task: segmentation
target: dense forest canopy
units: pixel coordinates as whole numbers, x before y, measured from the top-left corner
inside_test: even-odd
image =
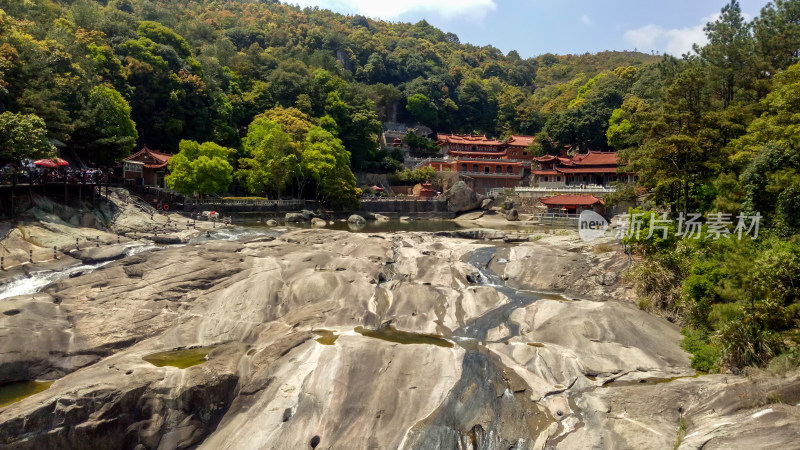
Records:
[[[208,141],[240,150],[247,127],[257,115],[275,107],[294,107],[313,118],[332,116],[356,170],[382,171],[397,167],[376,146],[381,121],[420,122],[441,132],[481,132],[496,136],[539,133],[551,113],[564,111],[579,89],[596,76],[619,67],[642,67],[658,59],[647,54],[624,52],[561,56],[549,54],[523,60],[514,50],[506,55],[491,46],[480,47],[461,43],[455,34],[442,32],[423,21],[414,24],[385,22],[312,8],[303,9],[274,2],[115,0],[110,1],[2,0],[0,9],[0,110],[37,115],[45,121],[48,136],[66,146],[88,164],[109,165],[132,150],[135,144],[175,153],[181,140]],[[585,137],[604,124],[621,98],[617,95],[605,100],[592,127],[578,133]],[[556,138],[566,138],[554,125],[549,128]],[[607,148],[603,141],[579,143]]]

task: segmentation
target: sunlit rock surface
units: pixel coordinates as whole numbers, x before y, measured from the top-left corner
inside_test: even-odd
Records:
[[[314,229],[288,232],[275,240],[257,237],[239,241],[208,241],[139,253],[53,284],[36,294],[0,299],[0,376],[4,383],[25,380],[56,380],[48,389],[0,409],[0,445],[10,448],[199,448],[218,449],[351,448],[490,449],[564,447],[573,448],[736,448],[741,443],[771,443],[773,448],[791,448],[798,433],[796,379],[759,382],[763,392],[748,402],[731,387],[752,393],[753,380],[723,375],[693,377],[688,355],[680,349],[678,327],[634,308],[617,276],[627,263],[623,254],[600,252],[561,238],[489,249],[494,243],[420,233],[364,234]],[[767,404],[773,391],[787,404]]]

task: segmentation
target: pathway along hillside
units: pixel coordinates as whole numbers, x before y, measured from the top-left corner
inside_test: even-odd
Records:
[[[714,448],[749,447],[793,448],[799,432],[797,378],[777,379],[715,375],[692,378],[688,355],[679,348],[680,334],[674,325],[636,309],[630,301],[616,301],[628,295],[617,274],[628,262],[612,253],[595,254],[566,236],[495,249],[492,243],[417,233],[360,234],[313,228],[237,241],[204,241],[130,256],[74,278],[63,279],[37,293],[0,300],[0,370],[5,382],[56,380],[52,385],[15,385],[17,390],[30,387],[32,395],[0,408],[0,440],[5,448],[306,448],[453,448],[476,449],[538,448]]]

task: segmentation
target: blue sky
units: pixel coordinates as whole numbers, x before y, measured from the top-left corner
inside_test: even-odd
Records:
[[[605,50],[630,50],[666,52],[677,56],[689,50],[694,42],[704,43],[703,26],[719,12],[727,0],[447,0],[287,0],[301,6],[316,6],[344,13],[358,13],[371,17],[393,21],[414,22],[423,19],[443,30],[456,33],[462,42],[478,45],[492,45],[504,51],[517,50],[523,58],[549,52],[558,54],[594,52]],[[748,19],[756,16],[769,0],[739,0],[742,9]]]

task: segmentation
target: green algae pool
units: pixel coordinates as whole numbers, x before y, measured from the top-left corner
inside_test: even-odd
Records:
[[[312,332],[319,336],[316,340],[319,343],[323,345],[334,345],[339,336],[335,332],[330,330],[319,329]]]
[[[0,408],[2,408],[22,400],[28,397],[48,389],[53,383],[53,381],[48,381],[44,382],[38,381],[21,381],[0,386]]]
[[[355,332],[364,336],[401,344],[418,344],[433,345],[450,348],[454,347],[453,343],[437,335],[414,333],[397,330],[392,326],[382,327],[376,330],[372,330],[359,326],[354,329]]]
[[[214,347],[201,347],[195,348],[160,352],[151,354],[143,357],[143,359],[157,367],[171,366],[183,369],[201,364],[207,361],[206,357]]]

